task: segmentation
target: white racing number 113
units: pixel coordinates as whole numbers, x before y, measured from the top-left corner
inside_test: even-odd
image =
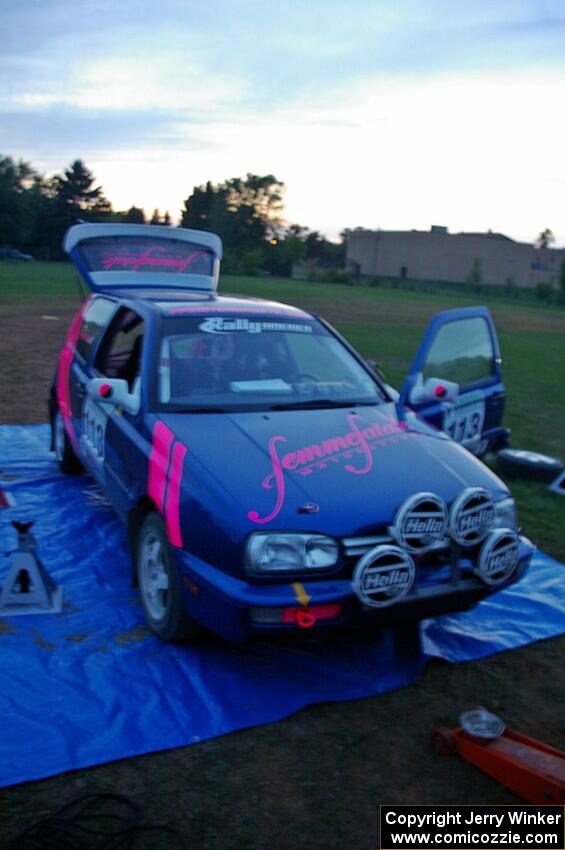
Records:
[[[481,438],[485,415],[485,399],[482,391],[476,391],[462,396],[454,403],[447,407],[444,414],[443,429],[454,441],[461,443],[471,450],[477,445]]]
[[[99,404],[91,399],[87,399],[84,405],[83,412],[83,425],[82,442],[85,453],[96,463],[100,463],[104,460],[105,444],[105,434],[108,418],[108,413],[104,408],[109,406]]]

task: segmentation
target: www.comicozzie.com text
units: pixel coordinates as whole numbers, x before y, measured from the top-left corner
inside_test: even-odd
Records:
[[[422,807],[406,807],[382,806],[381,811],[381,848],[405,848],[417,846],[460,848],[487,847],[523,847],[552,848],[559,850],[564,847],[564,811],[562,807],[552,806],[547,808],[525,807],[464,806],[438,807],[424,812]]]

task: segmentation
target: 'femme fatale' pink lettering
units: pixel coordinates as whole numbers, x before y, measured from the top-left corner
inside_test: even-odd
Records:
[[[184,258],[167,257],[159,256],[152,256],[151,248],[143,253],[135,256],[125,255],[105,255],[102,264],[104,272],[116,267],[126,267],[130,269],[136,270],[144,266],[176,268],[180,272],[185,271],[199,256],[206,256],[205,252],[194,252]]]
[[[275,435],[269,440],[268,449],[273,470],[263,479],[262,487],[268,490],[275,487],[276,495],[276,503],[271,513],[264,517],[260,517],[259,512],[255,510],[248,512],[248,517],[253,523],[262,524],[270,522],[279,514],[284,504],[285,496],[285,471],[297,471],[304,475],[310,472],[312,465],[316,466],[327,457],[336,460],[338,456],[344,453],[349,456],[352,450],[361,455],[363,463],[358,467],[350,463],[345,465],[345,470],[353,474],[360,475],[367,474],[373,467],[372,443],[406,432],[407,426],[405,422],[397,422],[391,417],[383,424],[375,423],[363,428],[358,425],[361,417],[356,414],[350,414],[347,418],[351,430],[344,434],[323,439],[320,443],[313,444],[281,455],[279,445],[288,442],[283,435]]]

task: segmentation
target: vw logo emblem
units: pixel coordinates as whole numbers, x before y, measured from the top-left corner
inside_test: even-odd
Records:
[[[481,487],[469,487],[462,491],[452,504],[449,517],[449,533],[453,540],[463,546],[471,546],[481,541],[485,538],[493,524],[495,513],[492,497],[486,489]]]
[[[371,550],[362,557],[354,569],[352,581],[353,589],[355,593],[364,605],[375,608],[379,608],[394,604],[406,595],[410,590],[413,584],[416,572],[413,560],[407,553],[398,547],[387,545],[381,545]]]

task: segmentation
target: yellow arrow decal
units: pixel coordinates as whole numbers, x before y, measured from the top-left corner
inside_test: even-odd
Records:
[[[307,606],[311,598],[307,593],[302,583],[297,582],[292,585],[294,590],[296,599],[303,607]]]

